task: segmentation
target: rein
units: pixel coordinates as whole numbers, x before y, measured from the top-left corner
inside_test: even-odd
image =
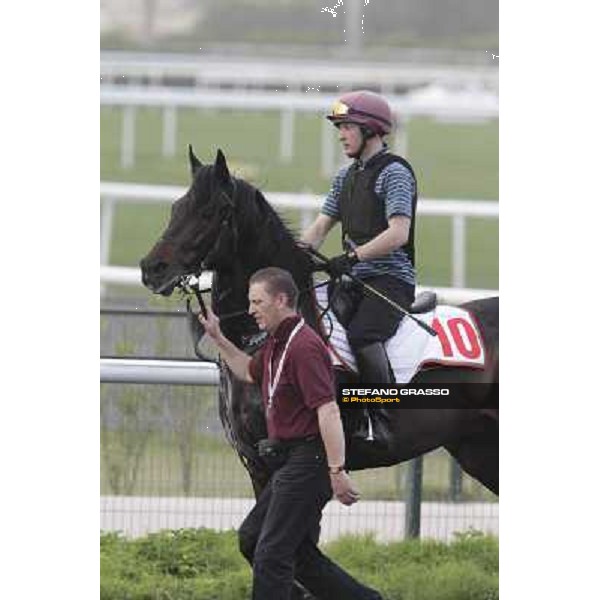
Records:
[[[202,293],[210,291],[210,288],[208,288],[201,290],[199,286],[199,278],[201,273],[201,269],[198,275],[194,274],[182,277],[182,279],[177,286],[180,291],[186,296],[186,309],[187,313],[192,313],[190,296],[193,294],[196,298],[200,307],[203,317],[207,318],[206,306],[202,297]],[[198,277],[198,286],[193,287],[190,281],[192,277]]]
[[[393,301],[387,296],[372,286],[363,281],[359,278],[351,273],[347,273],[348,277],[362,288],[367,291],[376,296],[396,310],[405,316],[409,318],[430,335],[430,336],[435,337],[438,335],[436,330],[431,327],[426,323],[413,315],[412,313]],[[330,260],[309,245],[304,245],[303,249],[310,254],[322,261],[323,265],[326,265]]]
[[[190,296],[193,294],[197,300],[204,317],[206,317],[206,306],[201,294],[212,291],[210,287],[202,289],[191,282],[191,279],[195,277],[199,280],[202,271],[182,277],[180,281],[177,285],[178,289],[186,296],[187,310],[191,312],[191,303]],[[240,310],[219,315],[219,320],[223,320],[249,314],[248,310]],[[308,286],[299,291],[299,296],[306,294],[318,288],[329,284],[329,280]],[[321,320],[330,309],[329,302],[324,310],[319,313],[318,320]]]
[[[326,306],[321,311],[315,295],[314,299],[315,305],[315,310],[317,314],[317,325],[321,327],[322,333],[324,340],[328,342],[332,334],[333,330],[331,319],[329,319],[329,328],[326,329],[323,321],[326,315],[327,316],[331,309],[329,298],[328,297]],[[311,285],[299,291],[299,296],[310,292],[329,284],[331,280],[327,280],[317,284]]]

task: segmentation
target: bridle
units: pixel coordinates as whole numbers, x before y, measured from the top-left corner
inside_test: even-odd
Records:
[[[191,307],[190,296],[193,294],[196,298],[203,316],[205,319],[207,316],[206,306],[202,297],[202,293],[210,291],[211,287],[204,289],[200,289],[200,278],[204,269],[206,259],[211,255],[210,251],[202,262],[189,273],[178,278],[175,288],[181,291],[186,297],[186,307],[188,312],[191,312]],[[221,187],[219,190],[220,195],[225,201],[225,213],[216,227],[219,233],[213,244],[213,248],[218,248],[223,235],[230,231],[233,236],[233,254],[237,252],[239,237],[238,229],[234,211],[237,188],[236,180],[232,178],[232,193],[230,197]],[[238,311],[239,312],[221,316],[219,318],[236,316],[246,311]],[[197,279],[197,284],[193,281]]]
[[[237,255],[239,244],[239,233],[237,221],[235,217],[235,200],[238,189],[236,180],[232,178],[232,192],[231,196],[222,188],[218,189],[220,196],[224,202],[225,210],[216,227],[219,232],[213,244],[213,248],[218,249],[223,235],[232,234],[232,255]],[[206,306],[201,294],[212,290],[211,286],[203,289],[200,286],[200,278],[205,268],[205,264],[212,253],[210,251],[203,261],[199,263],[197,267],[187,274],[179,277],[175,286],[186,298],[186,308],[188,313],[193,312],[191,306],[191,296],[196,297],[202,315],[206,318],[207,314]],[[327,258],[315,251],[307,245],[299,244],[299,247],[315,261],[314,271],[323,270],[323,266],[328,262]],[[329,303],[324,309],[317,309],[317,324],[321,326],[325,339],[329,338],[331,331],[327,334],[323,320],[330,309]],[[220,321],[248,315],[247,308],[219,315]],[[310,284],[298,292],[300,297],[307,294],[319,287],[329,284],[329,280]]]

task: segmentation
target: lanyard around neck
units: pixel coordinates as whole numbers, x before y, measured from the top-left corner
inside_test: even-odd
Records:
[[[302,318],[292,331],[288,338],[279,362],[274,379],[272,379],[272,365],[274,350],[274,346],[273,348],[268,363],[268,379],[267,386],[268,392],[267,409],[271,409],[275,391],[279,382],[284,363],[288,349],[294,337],[304,324],[304,319]]]

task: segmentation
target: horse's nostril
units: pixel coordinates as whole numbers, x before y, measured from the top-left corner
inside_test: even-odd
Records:
[[[154,269],[157,274],[161,274],[165,272],[168,268],[168,264],[162,261],[155,264]]]
[[[156,279],[162,277],[167,270],[169,266],[166,262],[160,260],[156,261],[150,261],[146,259],[141,261],[142,281],[144,283],[146,283]]]

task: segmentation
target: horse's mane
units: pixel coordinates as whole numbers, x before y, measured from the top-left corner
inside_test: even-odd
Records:
[[[237,180],[238,183],[242,183],[253,196],[258,214],[263,223],[270,225],[277,235],[278,239],[285,239],[288,241],[294,241],[297,233],[286,219],[279,214],[271,205],[260,190],[243,180]]]
[[[244,228],[252,237],[260,254],[273,252],[272,245],[276,245],[278,250],[285,249],[296,253],[296,232],[286,219],[281,216],[271,205],[259,189],[242,179],[235,179],[236,184],[239,188],[236,209],[239,223],[244,224]]]
[[[314,308],[308,305],[308,297],[301,292],[308,290],[312,282],[313,263],[309,255],[298,247],[293,229],[270,204],[260,190],[244,180],[235,178],[235,212],[239,235],[238,246],[238,258],[246,263],[246,275],[264,266],[277,266],[287,269],[292,274],[301,293],[300,303],[310,313],[309,322],[314,322]],[[244,249],[251,250],[257,261],[254,265],[246,262],[248,255]],[[246,299],[247,288],[236,286],[240,298]],[[240,272],[234,269],[230,273],[239,282]]]

